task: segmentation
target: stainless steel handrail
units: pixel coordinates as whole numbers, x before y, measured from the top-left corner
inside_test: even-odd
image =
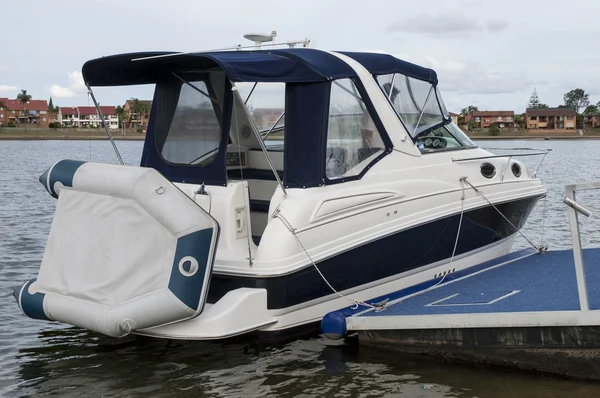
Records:
[[[586,183],[567,185],[565,188],[565,197],[563,201],[567,206],[567,210],[570,226],[573,245],[573,252],[577,283],[580,306],[581,311],[589,311],[589,304],[587,286],[584,267],[582,246],[579,226],[578,213],[587,217],[591,216],[591,212],[581,205],[576,202],[576,192],[580,191],[600,189],[600,182],[593,182],[591,183]]]

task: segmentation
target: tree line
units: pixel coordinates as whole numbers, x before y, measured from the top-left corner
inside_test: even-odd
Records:
[[[589,96],[584,89],[576,88],[565,93],[563,97],[563,104],[559,105],[558,108],[570,108],[575,110],[577,115],[577,122],[580,123],[584,115],[600,114],[600,100],[595,104],[590,103]],[[527,109],[534,108],[550,108],[547,104],[540,101],[536,88],[534,88],[533,92],[526,106]],[[478,106],[470,105],[461,109],[459,116],[459,123],[469,114],[475,111],[479,111]],[[523,127],[525,126],[524,114],[515,114],[514,122],[516,126]]]

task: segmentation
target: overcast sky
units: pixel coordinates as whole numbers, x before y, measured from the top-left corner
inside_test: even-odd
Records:
[[[0,37],[4,37],[0,59],[0,97],[14,98],[20,89],[27,89],[34,99],[47,99],[52,96],[57,106],[90,105],[81,78],[81,67],[86,60],[115,53],[150,50],[188,51],[209,49],[249,42],[241,37],[245,32],[278,30],[278,40],[310,38],[312,48],[332,50],[381,51],[418,64],[434,68],[438,72],[442,94],[450,111],[458,112],[461,108],[474,103],[479,109],[523,111],[535,86],[541,101],[551,106],[561,105],[564,92],[577,87],[585,89],[592,103],[600,102],[600,1],[596,0],[517,0],[442,0],[338,1],[316,0],[288,1],[236,0],[214,1],[188,0],[23,0],[3,3],[0,9]],[[120,105],[129,97],[151,98],[151,87],[95,89],[99,101],[104,105]]]

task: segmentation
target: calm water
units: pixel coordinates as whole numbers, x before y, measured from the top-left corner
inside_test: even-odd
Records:
[[[227,344],[154,340],[145,338],[110,339],[74,328],[30,319],[21,314],[11,294],[13,288],[37,274],[52,217],[55,200],[46,193],[37,179],[54,161],[66,158],[117,162],[108,142],[36,141],[0,141],[0,396],[140,396],[173,397],[186,396],[229,397],[395,397],[599,397],[600,384],[561,380],[547,377],[446,365],[332,342],[318,338],[277,345],[256,345],[242,341]],[[570,236],[562,198],[565,183],[600,180],[600,141],[536,141],[480,142],[481,147],[541,147],[554,149],[544,162],[539,174],[548,185],[549,191],[543,223],[543,201],[537,206],[523,232],[537,243],[544,223],[544,240],[552,248],[570,248]],[[141,152],[142,142],[120,142],[119,146],[126,163],[137,164]],[[600,246],[599,221],[583,221],[584,244]],[[577,198],[600,215],[600,198],[587,194]],[[527,163],[535,167],[542,158],[530,158]],[[515,247],[526,247],[525,241],[519,238]]]

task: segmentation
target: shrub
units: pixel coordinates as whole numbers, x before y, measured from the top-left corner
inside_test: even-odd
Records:
[[[490,135],[494,136],[498,136],[500,132],[500,130],[495,124],[491,124],[488,129],[490,134]]]
[[[9,123],[8,121],[7,127],[12,128],[16,127],[14,122],[10,121]]]

